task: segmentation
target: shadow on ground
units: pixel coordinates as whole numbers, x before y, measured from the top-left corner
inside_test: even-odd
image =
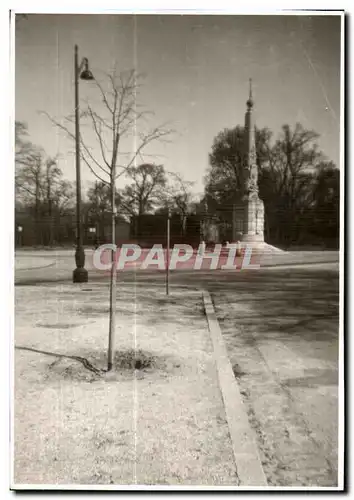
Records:
[[[50,358],[54,358],[54,361],[47,363],[42,374],[44,380],[68,380],[86,382],[93,382],[101,380],[105,378],[110,381],[115,380],[130,379],[134,376],[140,379],[150,374],[165,373],[171,374],[181,367],[181,361],[171,356],[161,355],[144,350],[138,349],[131,349],[119,350],[115,352],[112,369],[108,372],[107,367],[107,352],[100,352],[96,350],[87,350],[82,352],[83,356],[69,355],[56,352],[52,352],[19,345],[14,348],[20,351],[27,351],[33,353],[42,354]]]

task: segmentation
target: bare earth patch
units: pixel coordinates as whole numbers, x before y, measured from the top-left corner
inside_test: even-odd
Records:
[[[237,486],[238,480],[209,336],[199,293],[176,289],[168,299],[156,288],[120,287],[117,303],[117,323],[115,369],[106,373],[107,360],[106,356],[108,333],[108,290],[106,285],[91,286],[86,292],[73,285],[16,287],[14,447],[14,484],[23,484],[111,484],[230,485]]]

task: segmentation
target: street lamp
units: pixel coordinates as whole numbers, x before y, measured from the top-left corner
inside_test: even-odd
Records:
[[[18,226],[18,239],[19,245],[21,248],[22,244],[22,232],[23,228],[22,226]]]
[[[75,255],[76,268],[73,272],[73,283],[84,283],[88,281],[88,271],[84,268],[85,262],[85,256],[82,239],[81,214],[81,183],[80,160],[80,138],[79,115],[79,77],[83,80],[93,80],[94,78],[88,67],[88,58],[83,58],[79,67],[78,60],[78,46],[75,44],[75,54],[74,58],[75,70],[75,135],[76,157],[76,183],[77,213],[76,221],[77,229],[77,243]]]

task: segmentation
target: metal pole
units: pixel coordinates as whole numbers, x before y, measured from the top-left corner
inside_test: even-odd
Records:
[[[75,44],[74,66],[75,64],[75,136],[76,158],[76,194],[77,202],[76,211],[77,241],[75,256],[76,268],[73,273],[73,282],[88,282],[88,271],[84,268],[85,262],[85,255],[82,243],[81,212],[81,183],[80,160],[80,139],[79,116],[79,75],[78,52],[78,46]]]
[[[169,295],[169,276],[170,254],[170,213],[168,209],[167,222],[167,239],[166,258],[166,295]]]

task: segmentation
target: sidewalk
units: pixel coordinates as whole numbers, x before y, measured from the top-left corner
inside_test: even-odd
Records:
[[[26,484],[127,485],[172,485],[237,486],[239,482],[218,379],[212,344],[203,310],[201,293],[177,289],[169,299],[161,292],[130,287],[121,292],[117,302],[116,350],[120,352],[118,369],[113,372],[96,374],[76,359],[52,356],[47,353],[85,357],[94,368],[105,369],[108,328],[107,318],[108,292],[106,285],[89,285],[81,292],[73,284],[54,287],[26,287],[16,290],[15,377],[15,484],[20,487]],[[21,347],[43,351],[47,354],[30,351]]]

